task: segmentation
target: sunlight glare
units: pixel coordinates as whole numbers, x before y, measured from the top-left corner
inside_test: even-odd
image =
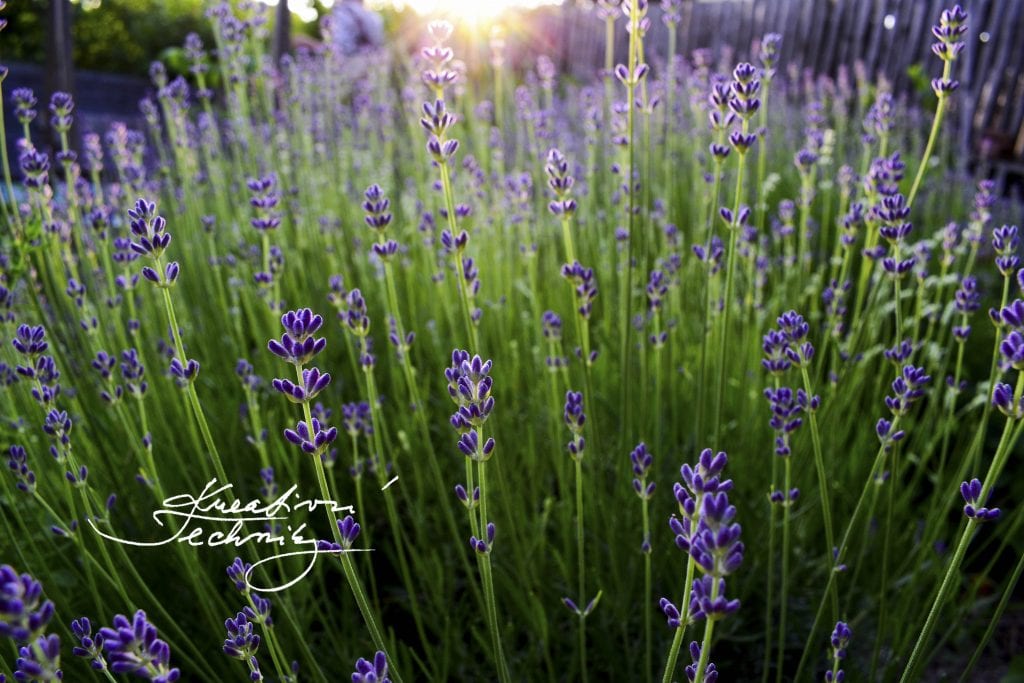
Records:
[[[531,9],[547,5],[560,5],[564,0],[367,0],[367,5],[374,8],[392,7],[399,9],[409,8],[421,15],[443,15],[452,19],[474,23],[483,23],[494,20],[510,9]]]

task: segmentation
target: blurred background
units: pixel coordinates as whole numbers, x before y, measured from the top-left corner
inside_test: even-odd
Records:
[[[939,69],[930,53],[932,20],[949,4],[948,0],[688,0],[680,30],[678,58],[692,60],[696,50],[704,49],[714,62],[727,65],[749,57],[751,45],[769,30],[783,34],[781,61],[783,74],[793,88],[824,77],[842,89],[862,78],[884,77],[898,96],[926,110],[935,104],[929,83]],[[182,44],[187,33],[195,32],[212,44],[206,12],[217,4],[211,0],[18,0],[7,5],[8,28],[0,36],[0,62],[11,68],[7,87],[31,86],[44,102],[55,89],[73,92],[86,125],[99,131],[113,119],[136,118],[138,99],[154,89],[145,76],[151,61],[161,59],[172,73],[188,74]],[[546,54],[570,83],[596,79],[604,62],[605,22],[598,16],[596,0],[287,0],[286,8],[274,0],[260,0],[266,35],[279,53],[316,47],[324,40],[323,21],[358,6],[358,11],[380,23],[383,43],[392,51],[411,56],[423,41],[426,18],[444,16],[460,27],[455,46],[470,72],[489,69],[489,44],[497,30],[507,45],[508,64],[521,78],[535,69],[537,57]],[[950,118],[957,129],[945,143],[957,147],[963,165],[995,179],[1002,193],[1020,196],[1024,189],[1024,44],[1019,35],[1024,22],[1024,0],[969,0],[963,3],[971,16],[968,47],[957,77],[961,83]],[[667,53],[666,32],[661,28],[659,2],[651,0],[652,28],[644,41],[656,69]],[[617,30],[616,60],[624,54],[627,35]]]

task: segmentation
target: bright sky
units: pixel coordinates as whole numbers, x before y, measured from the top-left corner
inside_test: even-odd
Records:
[[[443,15],[470,21],[483,21],[496,18],[509,9],[527,9],[546,5],[561,4],[564,0],[366,0],[367,7],[374,8],[393,7],[398,9],[409,8],[423,15]],[[310,0],[287,0],[290,9],[306,22],[316,17],[310,6]],[[332,6],[335,0],[324,0],[322,4],[326,6]],[[279,0],[262,0],[270,5],[277,5]]]

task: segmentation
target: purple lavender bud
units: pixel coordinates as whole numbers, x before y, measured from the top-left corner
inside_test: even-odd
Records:
[[[234,584],[238,591],[244,593],[248,593],[248,576],[252,569],[252,565],[243,561],[240,557],[235,557],[231,565],[227,567],[226,572],[229,578]]]
[[[1010,385],[1003,383],[996,383],[993,390],[992,405],[1009,418],[1015,420],[1019,420],[1024,418],[1024,396],[1015,406],[1013,389]]]
[[[845,622],[838,621],[831,635],[831,644],[833,652],[833,659],[837,661],[842,660],[846,658],[848,644],[852,637],[852,632]],[[844,671],[836,666],[834,670],[826,671],[825,678],[826,683],[842,683],[845,679],[845,675]]]
[[[71,649],[74,656],[90,659],[90,666],[97,671],[104,671],[108,667],[102,653],[103,638],[98,634],[93,636],[91,622],[86,616],[72,621],[70,625],[72,632],[78,643]]]
[[[17,327],[15,338],[12,341],[12,346],[20,353],[27,356],[33,357],[45,352],[48,348],[48,344],[45,340],[45,329],[42,325],[32,326],[22,324]]]
[[[759,58],[764,68],[764,77],[766,80],[772,77],[774,66],[777,61],[782,39],[781,35],[777,33],[768,33],[761,39]]]
[[[198,375],[200,368],[200,364],[194,359],[187,359],[184,364],[177,358],[173,358],[170,363],[169,368],[169,374],[181,383],[187,383],[194,382]]]
[[[663,597],[659,601],[659,607],[666,616],[668,627],[674,629],[680,628],[681,624],[681,615],[679,610],[671,601]]]
[[[724,578],[716,579],[708,574],[693,581],[690,602],[690,613],[693,620],[698,621],[706,618],[717,620],[734,613],[740,608],[740,601],[736,599],[729,600],[725,595],[726,583]],[[716,580],[718,585],[717,597],[712,598],[712,585]]]
[[[1017,330],[1013,330],[1002,340],[999,346],[999,351],[1003,359],[1007,364],[1015,369],[1020,370],[1024,369],[1024,334]]]
[[[392,683],[388,675],[388,666],[386,656],[382,650],[375,653],[372,663],[362,658],[358,659],[355,665],[355,671],[351,677],[352,683]]]
[[[147,618],[143,610],[138,610],[131,620],[120,614],[114,617],[113,626],[100,629],[99,634],[103,639],[103,648],[106,653],[110,671],[116,674],[138,674],[142,672],[155,683],[172,683],[180,678],[180,670],[170,667],[170,649],[165,641],[158,639],[157,629]]]
[[[691,641],[689,647],[689,653],[693,662],[685,667],[685,673],[689,683],[694,683],[701,656],[701,648],[697,641]],[[704,683],[717,683],[718,677],[718,672],[715,664],[709,661],[706,665],[703,676]]]
[[[965,503],[964,508],[964,515],[979,522],[994,521],[1000,516],[1001,512],[999,508],[989,508],[984,506],[991,493],[985,496],[985,501],[981,500],[983,492],[983,486],[980,480],[976,478],[969,481],[961,482],[960,491]]]
[[[931,82],[931,86],[937,97],[942,98],[956,91],[959,87],[959,81],[952,79],[934,78]]]
[[[1024,329],[1024,300],[1016,299],[1014,301],[995,312],[990,311],[990,316],[997,327],[1002,327],[1018,329]]]
[[[309,422],[299,421],[294,429],[284,429],[283,434],[286,439],[297,446],[304,452],[311,455],[322,455],[337,438],[337,428],[324,425],[316,418],[312,418]]]
[[[36,477],[33,471],[28,467],[26,450],[21,445],[12,445],[8,451],[8,466],[16,480],[16,487],[23,492],[32,494],[35,490],[36,484]]]
[[[260,644],[260,636],[254,632],[254,625],[248,618],[244,612],[238,612],[234,618],[230,618],[225,621],[225,627],[227,635],[223,645],[223,652],[229,657],[246,661],[254,656]]]
[[[17,643],[26,643],[42,633],[50,621],[54,613],[54,606],[52,602],[42,599],[42,585],[27,573],[19,574],[9,565],[0,565],[0,637],[9,637]]]
[[[49,108],[51,115],[51,124],[56,131],[61,132],[65,132],[70,129],[73,119],[71,113],[74,108],[74,103],[71,95],[65,92],[54,92],[51,97]]]
[[[361,206],[366,213],[364,220],[371,229],[381,232],[385,231],[391,222],[392,218],[390,211],[390,202],[378,185],[374,184],[368,187],[364,194],[365,200]]]
[[[399,250],[399,244],[393,240],[387,240],[382,243],[374,243],[371,248],[373,253],[379,258],[384,261],[390,260]]]
[[[940,16],[939,24],[932,27],[932,33],[940,41],[933,45],[933,52],[942,60],[946,62],[953,62],[964,47],[964,43],[960,39],[968,29],[966,23],[968,16],[958,4],[951,9],[944,10]]]
[[[282,316],[281,322],[286,331],[279,340],[275,339],[269,340],[267,345],[269,350],[279,357],[290,363],[301,366],[307,363],[324,349],[326,345],[326,339],[313,336],[323,324],[323,317],[306,308],[297,310],[289,311]],[[352,290],[358,294],[359,290]]]
[[[977,282],[975,276],[967,276],[961,281],[960,285],[955,294],[955,306],[957,311],[966,315],[974,312],[978,310],[980,306],[981,295],[977,288]]]
[[[16,667],[14,673],[15,680],[24,681],[53,681],[63,679],[63,674],[60,668],[60,639],[56,634],[41,635],[30,644],[19,648],[18,657],[15,662]]]
[[[882,418],[876,424],[876,434],[884,446],[887,447],[892,443],[900,441],[906,434],[903,430],[892,431],[893,427],[891,422]]]
[[[361,530],[360,526],[351,515],[347,515],[344,519],[337,522],[337,526],[340,533],[342,547],[346,550],[351,549]]]
[[[561,341],[562,329],[562,318],[552,311],[545,311],[542,315],[542,334],[544,338],[553,343]]]
[[[839,621],[835,626],[830,639],[831,645],[834,651],[834,657],[840,659],[845,659],[848,645],[852,637],[852,632],[846,623]]]
[[[28,125],[37,115],[35,108],[38,103],[33,91],[28,88],[15,88],[12,92],[11,97],[15,106],[15,114],[21,124]]]
[[[893,396],[885,396],[885,403],[894,416],[906,415],[911,407],[924,393],[924,387],[932,378],[925,373],[924,368],[918,368],[911,365],[905,365],[902,371],[892,383]]]
[[[599,293],[593,268],[584,268],[578,260],[571,264],[563,264],[561,271],[562,276],[574,285],[575,299],[578,307],[577,311],[584,320],[589,320],[593,307],[593,303]]]
[[[753,146],[756,141],[757,137],[755,134],[744,134],[738,131],[735,131],[729,135],[729,140],[733,148],[737,150],[738,153],[745,154]]]
[[[22,172],[25,186],[34,190],[41,190],[46,184],[50,166],[49,161],[49,157],[45,154],[39,152],[33,148],[29,147],[19,155],[19,167]]]
[[[251,193],[250,204],[254,210],[254,216],[250,223],[258,232],[267,232],[277,229],[281,222],[281,214],[276,210],[280,201],[280,196],[277,190],[277,177],[273,173],[257,178],[252,178],[247,181],[247,186]]]

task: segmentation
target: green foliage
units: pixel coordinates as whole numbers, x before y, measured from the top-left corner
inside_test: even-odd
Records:
[[[78,3],[72,5],[72,28],[73,56],[76,68],[126,73],[145,74],[151,61],[156,60],[167,45],[180,45],[189,32],[198,32],[208,43],[211,38],[210,27],[203,14],[207,5],[201,0],[103,0],[96,8]],[[5,16],[11,21],[0,42],[0,55],[8,61],[44,62],[46,53],[47,0],[26,0],[9,4]]]

